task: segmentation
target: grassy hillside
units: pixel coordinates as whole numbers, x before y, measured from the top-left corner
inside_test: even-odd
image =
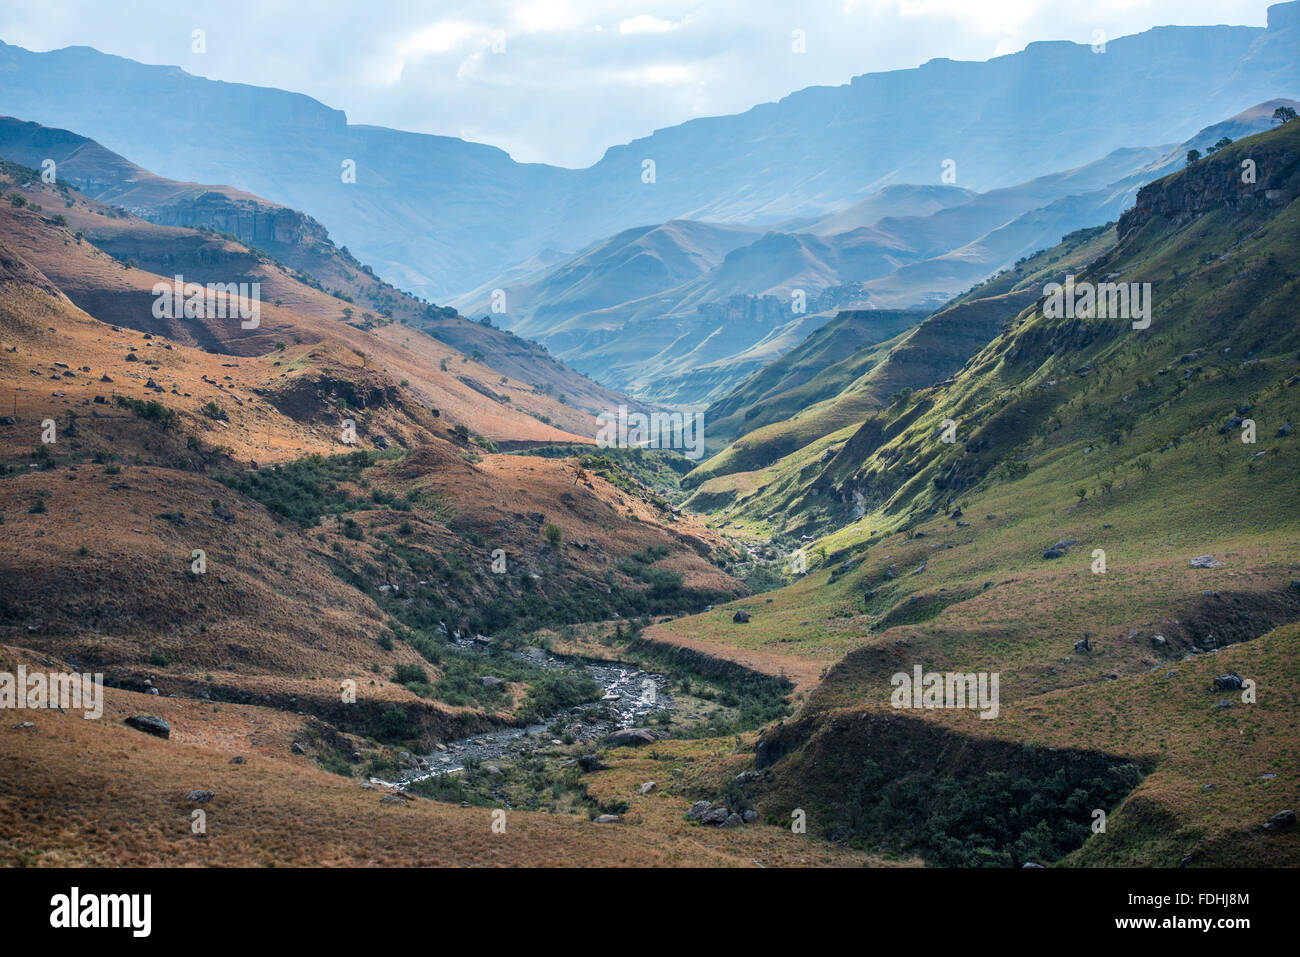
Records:
[[[1109,243],[1110,231],[1101,227],[1070,235],[1057,247],[1037,254],[976,287],[894,339],[856,351],[801,381],[802,349],[794,355],[794,363],[774,365],[768,399],[758,406],[754,420],[769,419],[771,423],[744,431],[737,440],[689,474],[684,484],[701,490],[694,507],[723,517],[754,519],[790,515],[790,506],[821,474],[821,466],[829,459],[825,437],[858,425],[858,435],[872,434],[897,419],[898,406],[912,393],[950,378],[1037,294],[1045,278],[1092,261]],[[760,467],[766,472],[758,494],[730,494],[745,477]],[[822,341],[810,337],[807,354],[817,356]],[[849,345],[831,330],[828,346]],[[843,436],[830,454],[840,451],[848,437]],[[776,418],[780,410],[788,410],[786,417]],[[788,530],[803,521],[785,523]],[[730,407],[725,402],[718,405],[720,412]]]
[[[419,329],[510,377],[594,414],[627,400],[553,359],[542,346],[484,323],[466,321],[454,309],[418,299],[378,277],[372,268],[332,241],[324,225],[306,214],[232,187],[180,182],[153,174],[86,137],[9,117],[0,117],[0,156],[31,168],[53,160],[58,183],[78,189],[100,216],[77,216],[82,207],[75,201],[66,216],[94,245],[123,262],[134,262],[168,277],[181,264],[196,274],[218,266],[243,269],[256,262],[274,263],[296,282],[330,297],[333,317],[367,331],[395,325]],[[203,233],[199,236],[140,229],[138,219],[157,226],[183,227]],[[69,196],[56,188],[62,206]],[[189,258],[175,246],[189,247]]]
[[[1300,329],[1293,320],[1300,252],[1300,123],[1239,141],[1145,188],[1105,249],[1068,269],[1081,281],[1151,282],[1151,327],[1133,330],[1130,319],[1045,317],[1040,299],[1017,316],[950,381],[908,395],[863,426],[784,498],[789,524],[804,523],[819,536],[802,546],[810,571],[789,587],[650,629],[647,636],[803,677],[804,705],[796,720],[768,728],[758,741],[758,765],[771,773],[750,795],[775,820],[802,806],[821,834],[881,853],[918,854],[932,863],[1179,865],[1293,864],[1300,860],[1300,835],[1261,827],[1270,816],[1297,804],[1300,786],[1290,737],[1297,713],[1296,622],[1300,620],[1300,515],[1293,506],[1300,455],[1293,425],[1300,416]],[[890,676],[918,665],[927,671],[998,672],[1001,680],[1000,714],[992,721],[965,710],[895,710]],[[1257,683],[1257,699],[1212,687],[1214,678],[1232,672]],[[1255,160],[1257,182],[1241,181],[1245,159]],[[942,441],[944,419],[956,422],[956,443]],[[1208,554],[1220,565],[1198,569],[1190,560]],[[1108,815],[1104,833],[1090,826],[1098,809]],[[748,624],[731,620],[737,607],[750,611]]]

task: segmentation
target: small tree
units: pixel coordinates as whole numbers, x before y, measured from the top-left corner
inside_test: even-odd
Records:
[[[554,547],[559,548],[563,540],[563,534],[561,529],[554,523],[548,523],[545,527],[545,536],[548,542]]]
[[[1192,149],[1187,152],[1186,159],[1188,164],[1192,163],[1200,159],[1201,155],[1199,151],[1195,149]]]
[[[1282,124],[1289,122],[1297,117],[1297,113],[1295,109],[1288,106],[1278,106],[1272,114],[1273,121]]]

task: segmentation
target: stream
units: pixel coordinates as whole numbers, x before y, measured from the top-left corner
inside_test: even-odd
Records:
[[[582,662],[604,693],[601,700],[559,711],[527,726],[504,728],[451,741],[421,759],[423,767],[410,769],[392,783],[371,777],[371,782],[401,790],[418,781],[463,770],[467,760],[476,760],[484,764],[523,757],[533,752],[565,743],[549,731],[557,722],[570,719],[561,733],[572,735],[575,742],[594,741],[617,730],[633,727],[651,713],[674,710],[675,700],[667,691],[669,680],[665,675],[643,671],[622,663]],[[542,667],[559,668],[572,664],[575,660],[551,655],[535,648],[514,654]]]

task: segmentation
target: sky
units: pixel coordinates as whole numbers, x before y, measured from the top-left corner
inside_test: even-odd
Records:
[[[478,0],[472,3],[402,0],[375,2],[228,0],[205,2],[122,0],[5,0],[0,7],[0,40],[40,52],[79,44],[151,64],[176,65],[199,76],[302,92],[347,113],[349,121],[452,136],[501,147],[517,160],[583,168],[597,161],[607,148],[699,116],[734,113],[809,86],[844,84],[857,74],[913,67],[935,57],[977,61],[1015,52],[1034,40],[1069,40],[1090,44],[1165,24],[1265,25],[1268,0],[759,0]]]

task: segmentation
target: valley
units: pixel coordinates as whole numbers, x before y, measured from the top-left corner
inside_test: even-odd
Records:
[[[803,91],[737,116],[699,118],[610,151],[586,171],[517,162],[493,146],[361,125],[301,94],[213,81],[80,48],[34,53],[0,42],[0,141],[0,673],[96,674],[103,682],[102,718],[56,706],[7,711],[0,727],[0,862],[9,868],[356,867],[1278,868],[1300,866],[1300,508],[1300,124],[1296,60],[1279,55],[1300,28],[1300,2],[1270,7],[1267,27],[1167,27],[1120,39],[1095,67],[1085,44],[1043,43],[980,63],[945,61]],[[124,114],[183,94],[194,107],[159,144]],[[650,200],[612,185],[632,158],[654,149],[665,187]],[[346,200],[324,186],[345,146],[363,172]],[[189,134],[199,112],[230,127],[228,156]],[[911,115],[941,73],[957,92],[924,124]],[[1039,107],[1072,83],[1077,150],[1061,143],[1063,106]],[[1131,105],[1127,127],[1097,125],[1095,104]],[[1139,54],[1160,59],[1144,87],[1124,63]],[[692,423],[662,442],[636,423]],[[935,182],[950,152],[967,178]]]

